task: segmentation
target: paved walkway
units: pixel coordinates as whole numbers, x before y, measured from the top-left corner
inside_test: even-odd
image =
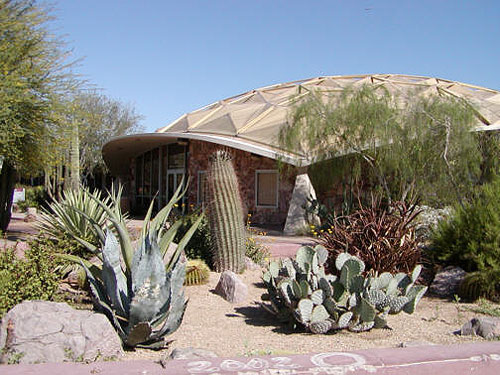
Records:
[[[447,346],[425,346],[405,348],[391,348],[341,352],[327,351],[320,353],[286,356],[271,356],[228,358],[200,358],[192,360],[172,360],[160,363],[149,361],[94,362],[88,364],[70,363],[58,363],[30,365],[8,365],[0,366],[0,374],[5,375],[23,374],[52,375],[85,375],[89,374],[112,375],[143,374],[147,375],[166,374],[180,375],[184,374],[265,375],[321,375],[325,374],[340,375],[372,374],[387,375],[403,374],[408,375],[425,375],[429,374],[450,375],[472,374],[491,375],[500,375],[500,342],[486,342],[482,343]]]
[[[273,257],[294,257],[297,250],[304,245],[314,245],[314,241],[312,237],[302,236],[284,236],[273,230],[273,234],[262,236],[255,236],[257,241],[268,247]],[[14,245],[16,241],[26,241],[29,237],[37,234],[38,232],[34,222],[24,222],[25,214],[23,213],[13,213],[6,235],[7,235],[6,239],[1,239],[0,242],[3,243],[7,242],[8,246]],[[130,226],[139,229],[142,227],[143,221],[141,220],[134,219],[130,221]]]

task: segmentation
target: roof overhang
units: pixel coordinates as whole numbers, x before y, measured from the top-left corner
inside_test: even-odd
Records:
[[[122,136],[113,138],[104,145],[102,151],[104,160],[113,175],[124,175],[129,173],[130,161],[134,158],[147,151],[160,146],[172,143],[176,143],[180,140],[190,139],[213,143],[237,149],[272,159],[279,160],[295,166],[306,166],[312,163],[309,160],[296,154],[286,153],[269,146],[260,144],[235,137],[219,135],[176,132],[166,132],[164,133],[147,133]]]
[[[142,134],[138,134],[122,136],[113,138],[104,145],[102,151],[104,161],[113,175],[117,176],[122,175],[126,175],[130,173],[130,163],[132,159],[145,152],[158,146],[177,142],[177,138],[164,133],[144,133]]]

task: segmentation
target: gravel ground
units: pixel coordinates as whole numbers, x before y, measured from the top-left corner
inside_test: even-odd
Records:
[[[211,350],[221,357],[275,354],[298,354],[311,352],[334,351],[345,351],[370,348],[395,347],[404,342],[424,342],[436,344],[449,344],[468,343],[484,339],[458,336],[453,334],[464,322],[479,314],[468,311],[466,304],[424,297],[419,304],[415,313],[411,315],[403,313],[388,316],[388,324],[392,329],[375,329],[368,332],[358,333],[342,331],[325,335],[316,335],[305,333],[293,333],[280,326],[275,319],[256,304],[265,291],[260,284],[261,270],[245,271],[241,277],[249,289],[249,295],[246,303],[235,305],[229,303],[213,292],[221,274],[211,273],[208,285],[186,287],[185,291],[189,301],[183,322],[178,330],[170,337],[173,341],[167,349],[161,351],[139,350],[127,352],[125,359],[159,359],[170,353],[175,348],[195,347]]]

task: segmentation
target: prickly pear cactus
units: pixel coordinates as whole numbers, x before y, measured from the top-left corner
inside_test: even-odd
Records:
[[[240,196],[237,178],[233,167],[230,154],[222,150],[215,153],[210,159],[210,167],[208,175],[209,196],[208,203],[208,215],[211,233],[214,245],[214,264],[217,272],[222,272],[226,270],[230,270],[237,273],[241,273],[245,267],[244,257],[246,236],[245,227],[243,219],[242,201]]]
[[[361,260],[346,253],[340,254],[335,263],[339,271],[340,277],[326,274],[324,266],[328,252],[319,244],[314,249],[306,246],[299,249],[294,260],[286,259],[271,262],[262,277],[268,292],[263,299],[269,300],[269,304],[261,304],[265,309],[274,314],[282,321],[290,323],[295,327],[302,326],[313,333],[326,333],[332,330],[348,329],[354,332],[361,332],[376,328],[387,328],[387,315],[402,312],[413,313],[419,301],[428,288],[414,284],[420,274],[421,266],[417,266],[411,275],[383,273],[379,276],[370,274],[364,275],[365,265]]]

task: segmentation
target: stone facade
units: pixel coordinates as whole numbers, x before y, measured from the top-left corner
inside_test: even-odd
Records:
[[[278,170],[278,164],[276,160],[271,159],[243,151],[231,148],[224,148],[232,154],[234,165],[239,182],[240,193],[244,204],[244,211],[252,215],[252,224],[263,224],[284,225],[286,218],[294,186],[296,172],[280,173],[278,185],[278,207],[257,207],[256,202],[256,170]],[[188,168],[188,173],[191,178],[191,185],[188,195],[188,203],[196,205],[198,201],[199,171],[207,171],[209,157],[217,150],[224,147],[220,145],[212,143],[193,140],[190,140],[189,145]]]

